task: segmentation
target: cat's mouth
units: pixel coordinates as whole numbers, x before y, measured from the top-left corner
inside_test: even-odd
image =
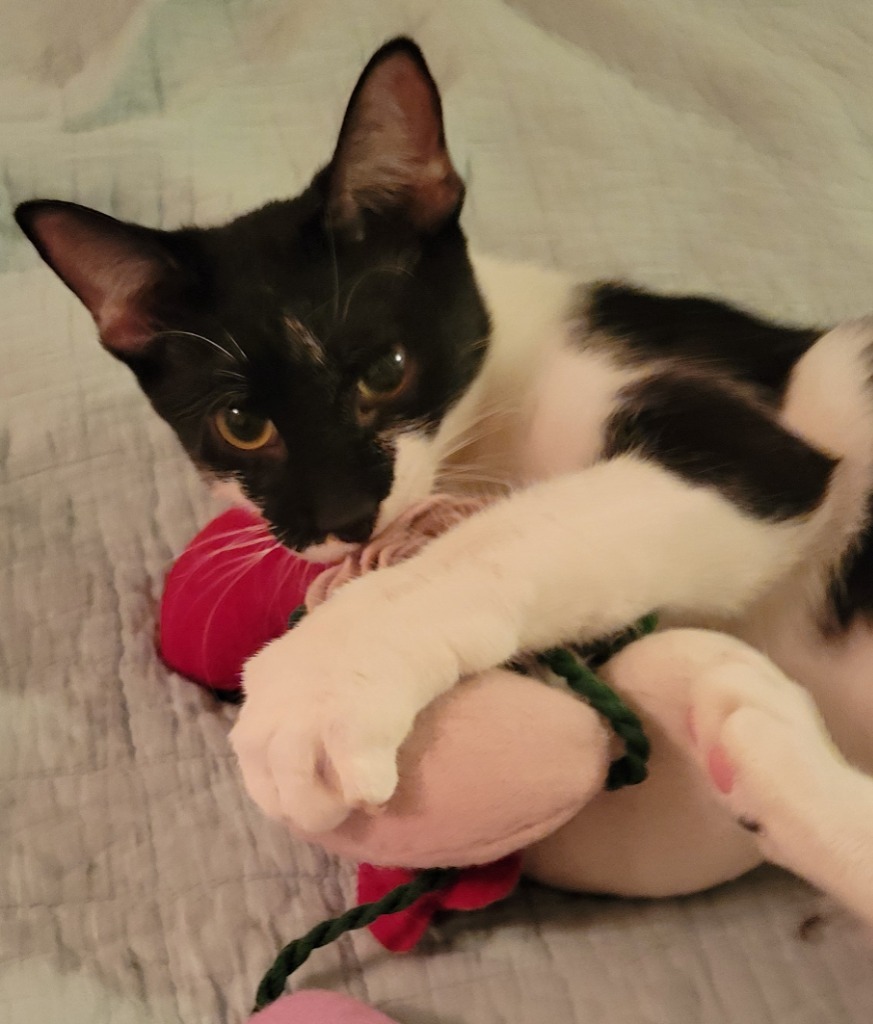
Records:
[[[322,541],[295,548],[296,553],[303,559],[310,562],[324,564],[330,564],[341,561],[360,547],[360,543],[341,540],[330,535]]]

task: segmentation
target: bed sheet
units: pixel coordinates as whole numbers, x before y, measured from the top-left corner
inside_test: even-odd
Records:
[[[329,154],[348,92],[370,52],[389,35],[409,32],[421,43],[442,86],[451,148],[470,188],[464,221],[475,247],[572,269],[582,277],[628,276],[651,287],[716,292],[777,316],[821,323],[871,310],[873,253],[873,16],[866,0],[821,2],[474,0],[164,0],[5,0],[0,57],[0,631],[0,1020],[8,1024],[227,1024],[243,1020],[258,979],[279,945],[352,901],[353,871],[266,822],[244,797],[225,739],[235,712],[161,666],[152,644],[156,606],[167,565],[215,509],[169,432],[151,413],[126,370],[100,352],[87,317],[19,236],[10,217],[15,202],[39,195],[71,199],[156,226],[215,221],[300,187]],[[870,937],[846,915],[828,911],[817,928],[800,928],[822,905],[810,888],[771,868],[708,894],[660,903],[570,897],[527,885],[501,906],[440,923],[417,954],[393,958],[360,933],[314,955],[298,982],[347,991],[409,1024],[867,1024],[873,1017]]]

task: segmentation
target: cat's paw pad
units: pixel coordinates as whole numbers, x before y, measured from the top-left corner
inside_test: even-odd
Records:
[[[727,803],[740,826],[758,834],[794,814],[820,790],[816,782],[843,763],[810,696],[764,657],[750,651],[748,656],[732,657],[703,672],[690,689],[689,730],[699,762],[716,790]]]

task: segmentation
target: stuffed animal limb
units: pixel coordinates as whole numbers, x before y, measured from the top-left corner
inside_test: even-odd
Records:
[[[738,875],[765,859],[783,866],[836,897],[858,915],[873,923],[873,780],[848,765],[834,745],[811,697],[760,653],[735,638],[709,631],[676,629],[643,638],[621,652],[602,669],[603,676],[634,706],[645,722],[653,747],[649,778],[641,787],[598,795],[565,826],[527,851],[525,870],[545,881],[572,888],[654,896],[694,891]]]

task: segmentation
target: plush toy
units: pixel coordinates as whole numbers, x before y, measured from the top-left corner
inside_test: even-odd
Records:
[[[251,1024],[396,1024],[392,1020],[375,1010],[345,995],[321,990],[305,990],[279,999],[251,1018]]]
[[[243,664],[258,648],[287,630],[289,614],[303,602],[309,586],[325,567],[300,560],[274,540],[262,519],[243,508],[232,508],[211,521],[191,542],[175,562],[165,580],[159,619],[159,650],[168,667],[230,699],[240,692],[240,676]]]
[[[865,820],[853,812],[859,801],[873,806],[872,781],[850,767],[836,751],[809,697],[757,652],[732,637],[703,630],[676,629],[645,636],[608,660],[599,671],[642,721],[652,745],[646,784],[609,792],[604,785],[622,745],[597,711],[560,686],[544,685],[530,661],[517,672],[501,667],[460,682],[421,713],[398,758],[400,782],[394,797],[378,815],[358,809],[333,833],[304,837],[348,858],[369,863],[359,872],[359,897],[364,902],[402,891],[412,894],[403,913],[373,923],[374,934],[391,949],[410,949],[435,910],[481,906],[510,892],[521,871],[547,884],[573,890],[633,896],[666,896],[695,892],[736,877],[768,858],[825,888],[873,921],[873,886],[866,856]],[[410,554],[455,518],[476,508],[437,504],[398,522],[395,532],[340,566],[321,572],[275,544],[262,520],[242,510],[227,511],[198,535],[168,574],[160,619],[160,648],[167,665],[225,695],[237,693],[244,660],[287,628],[288,615],[305,600],[317,603],[354,575]],[[280,995],[285,974],[333,933],[325,926],[286,949],[258,996],[261,1007]],[[297,1016],[275,1017],[275,1022],[333,1024],[347,1019],[340,1012],[306,1017],[300,994],[276,1005],[302,1008]],[[439,873],[448,867],[472,869],[467,874]],[[360,1011],[359,1024],[381,1021]],[[434,890],[423,897],[422,876]],[[857,892],[869,894],[860,907]]]

